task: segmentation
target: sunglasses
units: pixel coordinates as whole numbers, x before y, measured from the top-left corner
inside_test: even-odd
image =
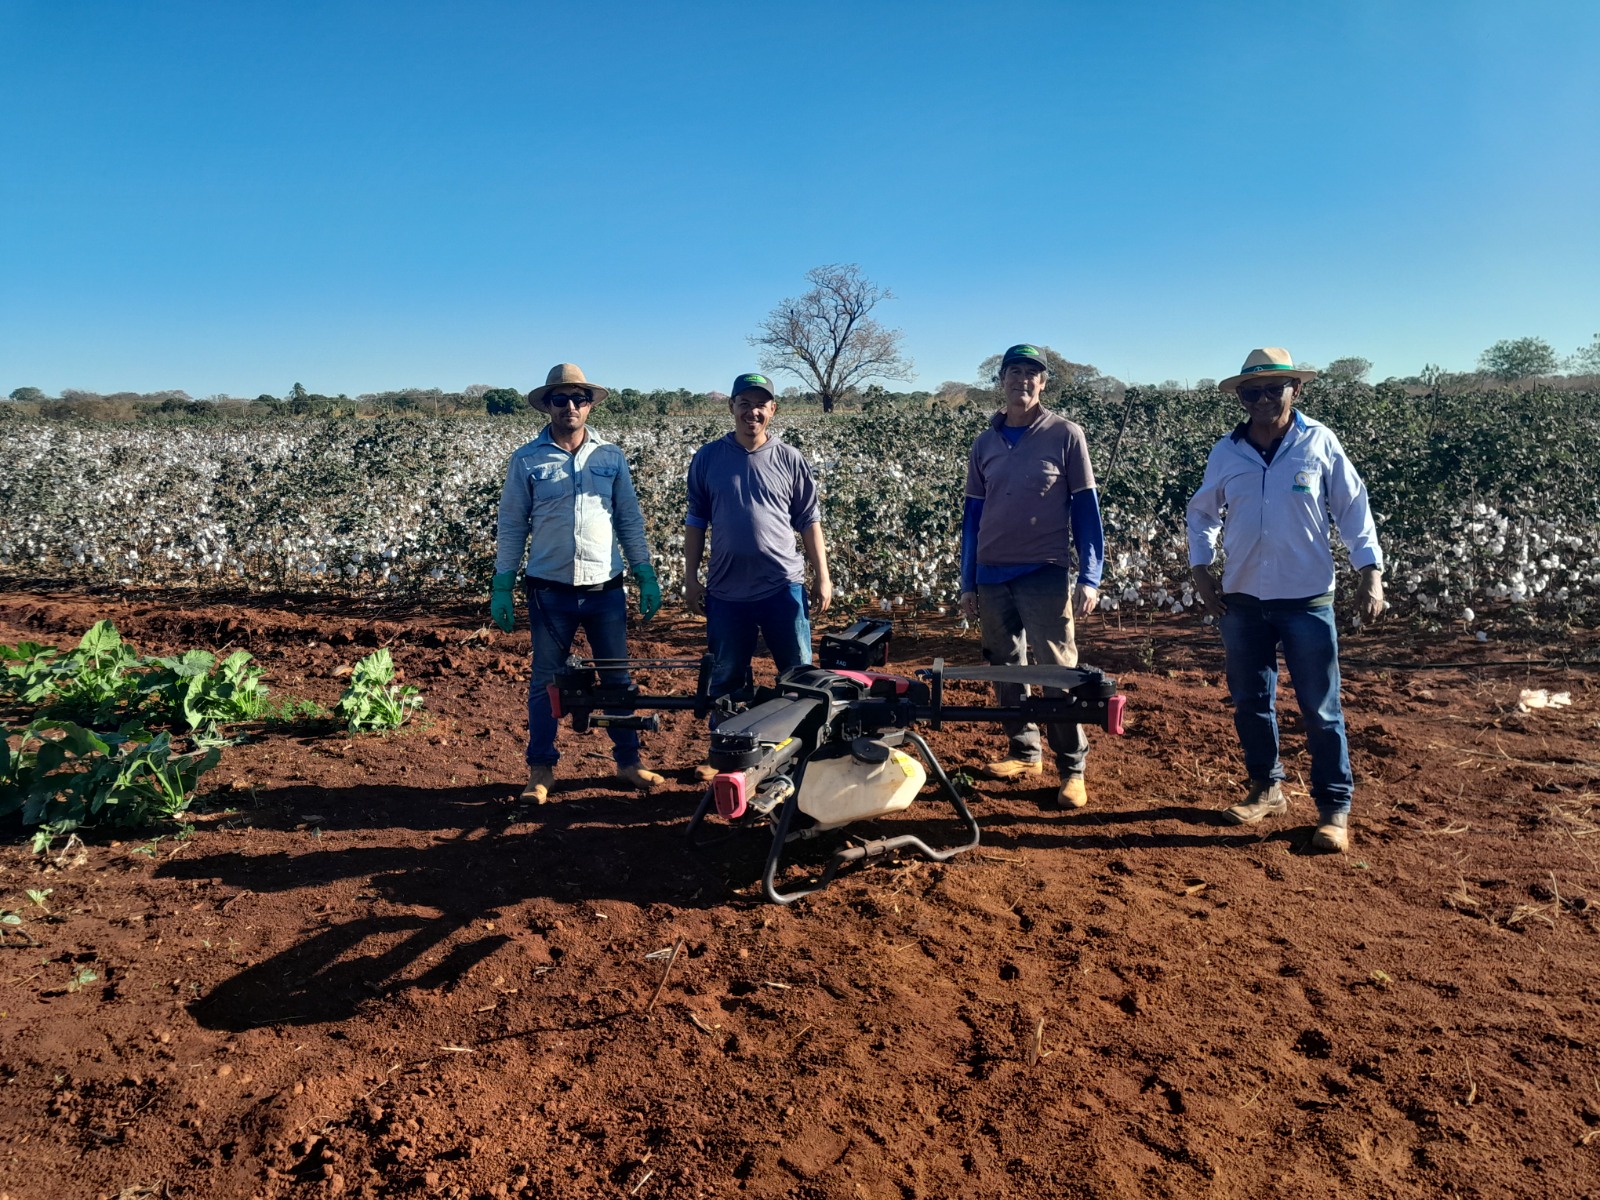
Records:
[[[569,406],[576,407],[585,407],[593,404],[593,397],[585,392],[577,394],[551,394],[546,396],[546,402],[553,407],[564,408]]]
[[[1264,400],[1275,400],[1280,399],[1286,390],[1292,386],[1291,381],[1276,381],[1247,387],[1241,386],[1237,393],[1241,401],[1248,404]]]

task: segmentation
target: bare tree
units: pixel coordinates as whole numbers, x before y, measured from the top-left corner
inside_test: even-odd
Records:
[[[869,315],[879,302],[893,298],[891,292],[864,278],[856,264],[818,266],[805,275],[812,289],[797,299],[786,299],[771,311],[748,342],[760,350],[760,366],[770,373],[785,372],[799,377],[810,390],[819,394],[824,412],[831,412],[836,402],[869,379],[911,380],[912,363],[900,355],[901,331],[886,329]]]

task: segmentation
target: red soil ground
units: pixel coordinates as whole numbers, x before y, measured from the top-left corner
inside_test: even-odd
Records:
[[[1119,677],[1130,703],[1127,737],[1092,734],[1090,808],[1053,811],[1054,779],[980,786],[981,847],[942,866],[914,860],[869,865],[787,910],[759,901],[760,835],[695,852],[683,841],[704,742],[693,719],[675,713],[646,750],[670,783],[642,800],[610,786],[604,735],[565,732],[557,802],[533,809],[507,803],[520,780],[526,638],[482,631],[477,609],[368,612],[356,606],[0,593],[0,640],[72,643],[95,618],[110,617],[141,652],[246,647],[263,663],[275,690],[331,703],[342,685],[334,670],[383,643],[426,696],[429,719],[393,737],[269,730],[225,753],[190,833],[90,834],[80,851],[35,857],[20,836],[0,846],[0,903],[25,919],[0,953],[0,1190],[10,1200],[70,1197],[992,1197],[1600,1196],[1600,758],[1595,653],[1582,639],[1538,647],[1386,631],[1347,638],[1346,698],[1359,795],[1348,855],[1312,854],[1298,719],[1285,714],[1291,817],[1248,830],[1215,823],[1242,790],[1215,634],[1179,617],[1084,628],[1084,658]],[[977,660],[970,635],[913,627],[896,635],[895,667]],[[950,768],[981,761],[1001,744],[993,729],[962,725],[929,736]],[[636,632],[638,654],[698,654],[698,624],[664,618]],[[932,801],[878,827],[951,829]],[[1517,711],[1522,688],[1571,692],[1571,707]],[[662,950],[685,944],[664,985]],[[50,889],[44,913],[23,889]]]

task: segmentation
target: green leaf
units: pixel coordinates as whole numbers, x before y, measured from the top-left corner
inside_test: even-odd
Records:
[[[113,654],[120,650],[123,645],[122,639],[111,620],[101,620],[94,625],[83,635],[78,648],[80,653],[89,657],[96,658]]]

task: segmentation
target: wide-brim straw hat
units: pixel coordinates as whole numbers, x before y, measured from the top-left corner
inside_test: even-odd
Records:
[[[1285,348],[1280,347],[1256,348],[1249,353],[1239,374],[1225,379],[1218,383],[1219,390],[1237,393],[1238,386],[1247,380],[1284,377],[1304,381],[1314,378],[1318,375],[1318,371],[1295,368],[1293,358]]]
[[[592,394],[595,404],[603,401],[609,393],[607,388],[587,381],[581,369],[573,363],[559,363],[549,371],[545,385],[528,392],[527,400],[530,405],[544,407],[544,398],[549,392],[564,388],[581,387]]]

